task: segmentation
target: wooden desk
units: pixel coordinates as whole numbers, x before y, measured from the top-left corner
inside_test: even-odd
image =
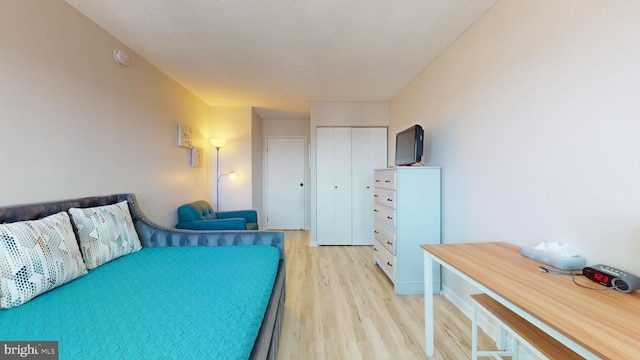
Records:
[[[573,284],[571,276],[544,273],[539,271],[540,263],[520,255],[520,247],[505,243],[467,243],[463,244],[446,244],[420,245],[424,249],[425,289],[425,347],[427,355],[434,355],[433,304],[433,276],[429,270],[435,261],[478,288],[587,359],[640,359],[640,291],[627,294],[613,290],[596,291],[583,288]],[[577,277],[579,282],[592,287],[600,286],[583,277]]]

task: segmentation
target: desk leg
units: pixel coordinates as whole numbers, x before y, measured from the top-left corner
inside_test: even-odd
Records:
[[[425,352],[427,356],[434,356],[434,316],[433,283],[434,279],[433,268],[434,262],[425,250],[424,255],[424,295],[425,329]]]

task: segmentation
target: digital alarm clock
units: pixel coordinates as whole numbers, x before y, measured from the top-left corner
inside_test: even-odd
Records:
[[[613,288],[618,291],[628,293],[640,288],[640,278],[615,268],[601,264],[596,265],[583,268],[583,275],[593,281],[605,286]]]

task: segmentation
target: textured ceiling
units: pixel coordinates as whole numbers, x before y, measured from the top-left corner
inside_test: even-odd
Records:
[[[477,19],[494,4],[495,0],[227,0],[64,0],[69,4],[212,106],[253,106],[264,119],[308,119],[309,105],[311,101],[388,101],[395,95]]]

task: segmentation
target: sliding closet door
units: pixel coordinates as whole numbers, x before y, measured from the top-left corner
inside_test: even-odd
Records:
[[[316,202],[317,206],[316,217],[317,224],[316,239],[319,245],[352,245],[351,218],[351,128],[317,128],[316,136],[317,148],[317,167],[316,171],[317,185]]]
[[[374,237],[373,197],[374,181],[374,174],[373,170],[387,167],[387,128],[352,128],[352,148],[351,155],[352,168],[351,172],[352,180],[352,245],[373,245]]]

